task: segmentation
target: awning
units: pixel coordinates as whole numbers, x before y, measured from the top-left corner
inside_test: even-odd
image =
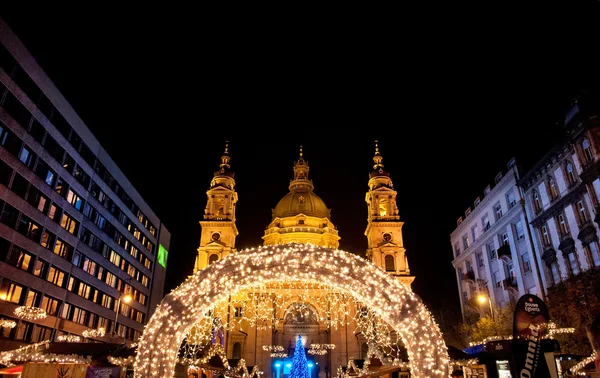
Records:
[[[22,364],[20,365],[19,365],[8,367],[0,368],[0,375],[12,374],[19,375],[22,373],[23,367],[24,365]]]

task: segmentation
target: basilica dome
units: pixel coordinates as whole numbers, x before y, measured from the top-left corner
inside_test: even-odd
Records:
[[[279,218],[292,217],[299,214],[302,214],[319,218],[330,218],[330,211],[321,198],[310,190],[297,190],[289,193],[282,198],[273,210],[273,218]]]

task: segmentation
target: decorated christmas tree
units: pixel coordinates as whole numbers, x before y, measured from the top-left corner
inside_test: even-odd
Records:
[[[289,378],[310,378],[306,356],[305,350],[302,341],[301,335],[299,335],[296,342],[292,364],[290,373]]]

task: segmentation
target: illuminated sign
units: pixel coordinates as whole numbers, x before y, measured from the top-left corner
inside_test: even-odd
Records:
[[[162,244],[159,244],[158,259],[158,263],[164,267],[165,268],[166,268],[168,255],[168,251],[164,248]]]

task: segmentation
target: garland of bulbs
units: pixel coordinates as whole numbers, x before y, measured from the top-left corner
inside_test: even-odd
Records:
[[[264,287],[277,283],[307,282],[313,285],[324,285],[355,298],[402,338],[410,359],[411,376],[416,377],[449,377],[449,360],[446,346],[436,322],[419,297],[396,279],[370,262],[356,255],[340,250],[315,246],[310,244],[292,244],[246,249],[230,255],[197,272],[164,298],[147,325],[138,345],[138,352],[134,366],[136,378],[173,375],[177,359],[177,354],[189,329],[203,318],[217,304],[226,303],[228,296],[253,287]]]
[[[5,328],[12,328],[16,327],[17,323],[14,321],[6,319],[0,319],[0,327]]]
[[[44,309],[32,306],[19,306],[14,311],[15,316],[25,320],[39,320],[43,319],[47,317],[46,311]]]

